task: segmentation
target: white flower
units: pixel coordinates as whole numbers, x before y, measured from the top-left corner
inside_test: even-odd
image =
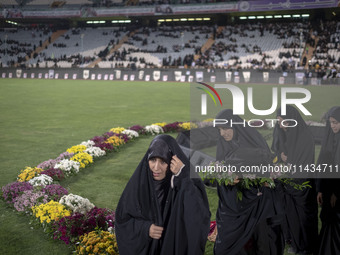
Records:
[[[161,129],[163,128],[157,125],[150,125],[145,127],[146,132],[150,133],[152,135],[161,134],[159,133],[164,133],[163,129]]]
[[[57,169],[60,169],[66,173],[68,175],[72,173],[78,173],[79,171],[80,164],[81,163],[77,162],[67,159],[63,159],[65,160],[62,160],[53,167]]]
[[[89,141],[84,141],[79,145],[84,145],[88,148],[93,146],[96,144],[91,140],[87,140]]]
[[[60,199],[59,203],[60,203],[66,206],[72,210],[74,214],[75,213],[79,213],[84,214],[91,210],[95,206],[86,198],[84,198],[78,195],[75,195],[71,193],[72,194],[65,195]]]
[[[85,152],[92,156],[93,157],[100,157],[106,155],[106,152],[98,147],[89,147],[83,152]]]
[[[138,132],[137,132],[133,130],[125,129],[127,130],[125,130],[121,133],[126,135],[131,139],[132,139],[139,136]]]
[[[53,183],[53,178],[47,175],[43,174],[40,175],[29,180],[29,182],[31,185],[35,187],[39,186],[46,187],[44,186],[49,185]]]

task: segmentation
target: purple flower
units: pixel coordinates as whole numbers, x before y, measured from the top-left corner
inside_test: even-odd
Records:
[[[34,192],[33,190],[27,190],[22,193],[22,194],[18,196],[13,200],[14,204],[14,208],[18,211],[27,211],[33,206],[38,205],[42,203],[47,203],[48,201],[48,196],[45,192],[41,191]]]
[[[111,131],[105,133],[104,132],[103,137],[106,139],[116,134],[117,133],[115,133]]]
[[[70,159],[74,154],[75,153],[63,152],[65,153],[61,153],[56,160],[58,161],[58,164],[61,160],[66,159]]]
[[[135,125],[128,128],[128,129],[136,131],[137,133],[141,135],[145,135],[146,133],[147,132],[143,129],[145,128],[139,125]]]
[[[176,132],[180,131],[181,128],[180,128],[179,124],[183,123],[181,122],[173,122],[175,123],[170,123],[164,126],[163,128],[164,132]]]
[[[53,168],[58,161],[54,159],[50,159],[50,160],[45,161],[39,164],[37,167],[42,169],[46,170],[50,168]]]
[[[115,135],[125,141],[123,142],[126,143],[131,139],[125,134],[115,134]]]
[[[53,178],[53,180],[54,180],[58,181],[63,179],[65,178],[64,173],[62,170],[53,168],[49,168],[51,169],[46,170],[40,173],[43,174],[47,175]]]
[[[2,187],[2,195],[5,201],[7,201],[7,203],[13,203],[15,198],[20,195],[25,191],[29,190],[33,190],[33,186],[30,183],[26,182],[14,182],[12,183],[5,185],[7,186]]]
[[[107,140],[103,137],[101,136],[96,136],[91,139],[95,144],[96,147],[100,147],[101,144],[105,142],[103,141]]]
[[[63,187],[61,185],[55,184],[50,184],[52,185],[47,185],[46,187],[42,189],[42,192],[44,192],[48,195],[49,199],[50,200],[59,201],[63,195],[68,195],[69,192]]]

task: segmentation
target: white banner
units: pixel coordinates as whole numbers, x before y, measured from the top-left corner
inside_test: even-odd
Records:
[[[95,74],[91,74],[91,80],[95,80],[96,75]]]
[[[194,76],[192,75],[191,74],[188,78],[188,82],[193,82],[194,80]]]
[[[105,74],[104,76],[104,80],[108,80],[108,74]]]
[[[268,82],[269,80],[269,72],[263,72],[263,80],[264,82]]]
[[[226,82],[231,82],[232,76],[232,72],[228,71],[225,72],[226,78]]]
[[[48,75],[49,79],[53,79],[54,77],[54,70],[52,69],[50,69]]]
[[[138,74],[138,78],[139,80],[143,80],[144,76],[144,70],[140,70]]]
[[[237,74],[237,76],[234,76],[234,81],[235,83],[239,83],[240,82],[240,78]]]
[[[130,81],[134,81],[135,79],[135,74],[131,74],[130,77]]]
[[[150,75],[146,75],[145,77],[145,81],[150,81]]]
[[[14,77],[13,76],[11,72],[10,72],[8,76],[10,78]]]
[[[68,79],[68,73],[65,73],[64,75],[64,79]]]
[[[168,75],[163,75],[163,81],[167,81],[168,79]]]
[[[115,73],[116,79],[121,79],[121,71],[119,70],[115,70]]]
[[[101,80],[102,78],[102,74],[98,74],[97,76],[97,80]]]
[[[59,77],[59,73],[56,73],[55,75],[55,79],[58,79]]]
[[[285,82],[285,78],[283,77],[279,77],[279,84],[284,84]]]
[[[2,78],[6,78],[6,73],[2,73]]]
[[[21,78],[22,72],[22,70],[21,69],[17,69],[16,72],[16,76],[17,78]]]
[[[27,73],[23,73],[23,78],[27,79],[25,78],[27,78]]]
[[[247,83],[251,80],[250,79],[251,73],[248,71],[244,71],[243,74],[243,76],[246,84]]]
[[[295,79],[296,77],[295,82],[296,84],[303,85],[303,80],[305,76],[306,75],[302,72],[298,72],[296,73],[295,74]]]
[[[210,78],[210,82],[215,83],[216,81],[216,76],[211,76]]]
[[[154,71],[153,74],[153,79],[154,81],[158,81],[160,78],[161,72],[159,71]]]
[[[31,78],[35,78],[35,73],[31,73]]]
[[[174,72],[175,76],[175,81],[180,81],[181,80],[182,72],[183,71],[176,71]]]
[[[84,70],[83,71],[83,79],[88,79],[90,74],[90,71],[86,69]]]
[[[126,81],[128,80],[128,74],[124,74],[123,76],[123,80]]]
[[[41,79],[42,77],[42,73],[38,73],[38,78]]]
[[[113,81],[112,80],[114,79],[114,75],[112,74],[109,75],[109,80]]]
[[[203,72],[201,71],[196,71],[196,81],[199,82],[203,82]]]
[[[74,80],[77,79],[77,74],[74,73],[72,77],[73,77]]]
[[[181,82],[185,82],[186,78],[185,74],[184,76],[183,74],[181,77]]]
[[[44,76],[45,79],[49,79],[49,74],[47,73],[45,73]]]

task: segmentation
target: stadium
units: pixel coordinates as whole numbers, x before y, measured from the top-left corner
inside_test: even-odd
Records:
[[[65,233],[37,220],[30,209],[18,201],[14,207],[14,194],[23,191],[14,187],[22,175],[40,168],[46,170],[42,163],[51,162],[82,143],[119,133],[121,140],[112,139],[111,148],[101,148],[106,152],[105,156],[96,157],[81,170],[54,181],[53,185],[60,184],[60,191],[84,197],[101,212],[100,217],[113,217],[123,190],[156,134],[165,132],[175,138],[192,163],[208,164],[215,159],[217,136],[202,142],[190,141],[189,137],[211,135],[211,129],[205,123],[223,109],[234,109],[230,94],[223,94],[215,87],[221,98],[215,94],[207,95],[207,116],[197,112],[205,84],[232,84],[242,91],[246,100],[250,98],[249,86],[253,88],[252,101],[256,109],[271,108],[274,91],[278,91],[278,101],[282,99],[282,88],[298,88],[310,91],[311,97],[304,105],[312,115],[302,115],[314,136],[316,161],[320,154],[327,112],[331,108],[339,105],[340,63],[340,29],[338,0],[227,1],[173,0],[167,1],[130,0],[1,0],[0,5],[0,94],[1,114],[0,137],[1,149],[0,254],[72,254],[81,240],[70,222]],[[216,221],[219,199],[215,188],[208,185],[206,189],[212,221]],[[277,118],[274,112],[261,117],[253,114],[248,104],[242,117],[246,120],[260,120]],[[270,147],[273,141],[273,128],[264,126],[258,129]],[[122,132],[133,128],[141,132],[138,137],[123,138]],[[214,254],[214,242],[207,241],[204,254]],[[291,98],[301,98],[301,93],[291,93]],[[283,254],[295,254],[287,246]],[[113,247],[117,250],[116,241],[112,239]],[[107,253],[119,254],[111,249]],[[108,223],[100,228],[107,230]],[[39,198],[42,202],[45,198],[42,194]],[[80,247],[76,254],[82,254]]]

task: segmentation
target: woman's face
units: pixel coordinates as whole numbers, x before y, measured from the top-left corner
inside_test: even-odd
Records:
[[[162,159],[157,157],[153,158],[152,157],[149,161],[149,167],[152,172],[154,180],[161,180],[165,178],[166,177],[166,173],[168,168],[168,164]]]
[[[231,141],[233,138],[234,133],[233,129],[229,128],[219,128],[220,134],[226,141]]]
[[[334,133],[339,133],[340,129],[340,122],[335,119],[336,118],[331,117],[329,118],[331,129],[332,129]]]

